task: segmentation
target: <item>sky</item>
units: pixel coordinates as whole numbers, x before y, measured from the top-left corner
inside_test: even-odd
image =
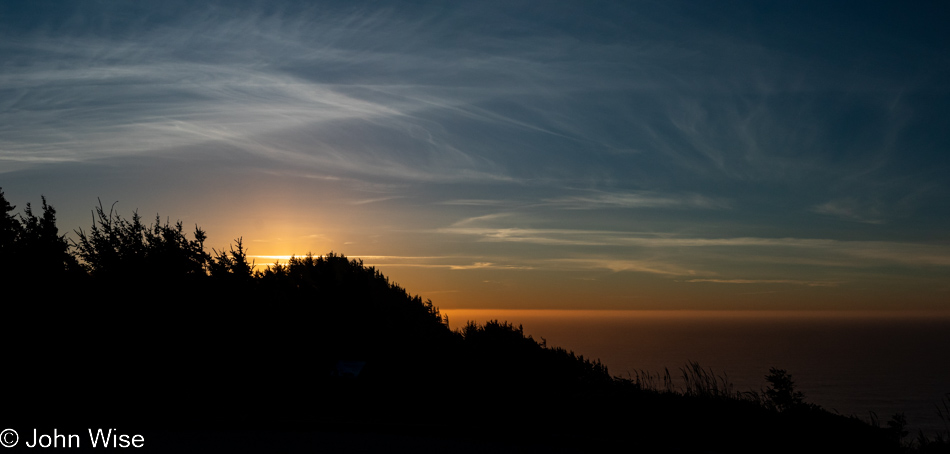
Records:
[[[950,3],[938,2],[577,1],[381,2],[339,1],[6,1],[0,2],[0,187],[17,210],[44,197],[55,209],[62,234],[92,226],[91,210],[101,203],[121,214],[201,226],[210,246],[221,252],[240,237],[258,266],[305,254],[340,253],[376,267],[403,287],[445,309],[950,309],[950,35]]]

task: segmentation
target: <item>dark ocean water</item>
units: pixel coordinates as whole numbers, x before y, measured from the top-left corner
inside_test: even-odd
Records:
[[[544,337],[548,346],[559,346],[605,363],[612,375],[625,377],[642,370],[660,374],[666,367],[679,384],[682,369],[691,360],[718,375],[725,374],[737,391],[760,391],[766,387],[765,377],[771,366],[787,370],[808,402],[818,404],[828,410],[869,420],[873,412],[882,423],[899,411],[905,414],[914,437],[919,429],[932,438],[938,431],[946,435],[950,424],[938,416],[936,406],[941,405],[950,390],[950,313],[905,313],[698,311],[597,311],[445,310],[454,329],[470,320],[480,322],[496,319],[522,325],[526,333],[539,340]]]

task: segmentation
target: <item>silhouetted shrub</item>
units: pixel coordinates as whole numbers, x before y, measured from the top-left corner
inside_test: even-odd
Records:
[[[769,385],[765,392],[766,399],[766,404],[780,412],[783,412],[804,405],[804,397],[803,393],[794,390],[794,383],[786,370],[772,367],[766,377],[766,379]]]

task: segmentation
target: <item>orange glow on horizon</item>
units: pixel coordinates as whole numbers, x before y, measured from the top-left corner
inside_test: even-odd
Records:
[[[679,320],[735,320],[739,319],[806,320],[822,319],[831,320],[879,320],[950,319],[950,310],[687,310],[636,310],[556,309],[440,309],[440,313],[448,316],[452,330],[461,328],[470,321],[482,324],[490,320],[506,321],[515,325],[544,320],[552,322],[559,321],[631,320],[635,319],[644,321]]]

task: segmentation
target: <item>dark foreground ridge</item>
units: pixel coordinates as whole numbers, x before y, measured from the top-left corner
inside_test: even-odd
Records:
[[[240,240],[229,251],[204,251],[205,233],[197,228],[190,240],[179,223],[143,223],[138,214],[127,220],[100,206],[90,231],[78,230],[72,243],[56,230],[55,211],[44,202],[42,217],[27,208],[17,216],[0,191],[0,263],[3,279],[4,399],[0,427],[16,428],[25,443],[34,431],[85,434],[89,428],[110,428],[143,435],[150,452],[594,452],[610,449],[651,452],[906,452],[900,427],[877,427],[805,403],[784,370],[772,370],[768,391],[760,395],[733,393],[695,364],[683,370],[686,389],[653,385],[651,380],[612,378],[600,363],[537,342],[518,327],[497,321],[453,331],[433,303],[411,295],[373,268],[339,254],[305,255],[255,273]],[[917,443],[919,451],[947,449],[944,441]],[[94,450],[85,439],[80,450]]]

